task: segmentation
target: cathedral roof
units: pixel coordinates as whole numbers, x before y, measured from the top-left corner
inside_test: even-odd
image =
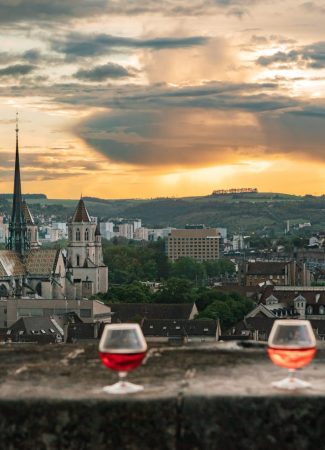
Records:
[[[27,272],[31,275],[51,275],[52,272],[55,271],[60,251],[59,249],[33,249],[28,252],[26,259],[26,266]]]
[[[91,222],[91,220],[88,212],[84,203],[83,199],[81,198],[79,201],[73,216],[72,218],[72,222]]]
[[[18,252],[10,250],[0,250],[0,277],[13,276],[18,276],[26,274],[26,270]]]
[[[35,225],[34,220],[29,208],[25,200],[23,200],[22,204],[23,214],[25,221],[27,225]]]

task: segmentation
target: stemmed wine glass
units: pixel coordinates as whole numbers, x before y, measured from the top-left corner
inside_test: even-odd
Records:
[[[309,388],[311,384],[300,379],[296,378],[296,369],[301,368],[308,364],[314,358],[316,351],[316,341],[314,333],[309,320],[284,320],[276,320],[273,325],[268,342],[268,354],[273,363],[289,370],[288,376],[282,380],[277,382],[273,382],[272,386],[282,389],[287,389],[291,390]]]
[[[139,324],[109,324],[105,326],[99,345],[99,353],[102,363],[107,367],[118,372],[119,381],[112,385],[103,387],[103,390],[108,393],[115,394],[133,393],[143,390],[143,386],[135,384],[125,381],[128,371],[132,370],[140,365],[147,351],[147,344]]]

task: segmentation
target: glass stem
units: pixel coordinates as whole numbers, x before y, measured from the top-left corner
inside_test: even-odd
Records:
[[[123,384],[127,375],[127,372],[123,371],[120,371],[118,372],[119,382]]]
[[[295,378],[296,370],[297,369],[288,369],[288,377],[290,380],[294,380],[296,377]]]

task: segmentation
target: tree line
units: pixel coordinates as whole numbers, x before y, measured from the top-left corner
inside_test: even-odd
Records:
[[[114,239],[110,241],[103,241],[103,248],[104,261],[109,269],[109,291],[105,294],[100,294],[99,298],[107,303],[121,302],[128,303],[196,303],[199,313],[197,317],[202,318],[220,319],[222,327],[227,328],[242,319],[254,306],[252,301],[235,293],[223,293],[207,286],[208,281],[222,277],[232,277],[235,273],[235,266],[230,260],[224,259],[199,263],[191,258],[181,258],[173,263],[169,261],[164,250],[164,241],[141,243],[119,239]]]

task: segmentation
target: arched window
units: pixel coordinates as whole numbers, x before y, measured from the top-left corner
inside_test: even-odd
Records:
[[[72,230],[70,227],[69,232],[69,239],[71,242],[72,238]]]
[[[89,232],[88,228],[86,228],[85,233],[85,240],[88,241],[89,239]]]
[[[319,308],[319,314],[324,315],[325,311],[325,309],[323,305],[322,304]]]
[[[80,266],[80,256],[78,255],[76,255],[76,265],[79,266]]]
[[[313,308],[310,304],[307,308],[307,314],[313,314]]]
[[[77,228],[76,233],[76,241],[80,241],[80,230],[81,229]]]

